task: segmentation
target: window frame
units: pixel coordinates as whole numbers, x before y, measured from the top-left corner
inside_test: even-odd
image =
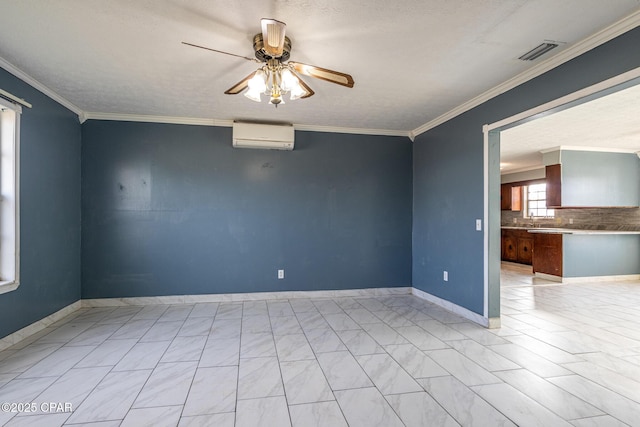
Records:
[[[542,182],[531,182],[525,186],[524,197],[524,207],[523,211],[524,217],[529,218],[555,218],[555,210],[547,207],[546,200],[546,182],[544,181]],[[545,199],[536,199],[533,201],[539,202],[544,200],[545,204],[544,208],[537,207],[532,209],[530,206],[531,199],[530,198],[530,187],[536,185],[545,185]],[[540,210],[544,210],[545,215],[538,215]],[[532,215],[535,210],[536,215]]]
[[[0,295],[15,290],[20,286],[20,205],[19,199],[20,193],[19,179],[20,157],[20,122],[22,110],[21,106],[10,101],[0,98],[0,228]]]

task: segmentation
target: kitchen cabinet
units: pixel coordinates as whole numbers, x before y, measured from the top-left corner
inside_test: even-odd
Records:
[[[522,237],[517,239],[518,253],[518,262],[529,265],[532,265],[532,260],[534,241],[533,237]]]
[[[556,208],[562,206],[561,187],[561,164],[555,164],[553,165],[549,165],[545,167],[546,179],[546,204],[548,208]]]
[[[534,273],[543,273],[555,276],[562,277],[563,273],[563,238],[562,234],[539,233],[533,233],[533,243],[534,247],[532,263]]]
[[[514,262],[517,262],[518,251],[517,250],[517,238],[510,232],[506,230],[502,230],[502,240],[501,244],[502,254],[502,260]]]
[[[521,211],[522,207],[522,186],[513,186],[510,184],[501,184],[501,210]]]
[[[515,262],[530,265],[532,264],[532,257],[534,245],[534,240],[530,233],[525,230],[509,229],[503,229],[501,233],[501,260]]]

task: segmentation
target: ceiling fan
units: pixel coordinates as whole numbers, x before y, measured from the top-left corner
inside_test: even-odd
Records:
[[[291,100],[306,98],[314,95],[314,91],[300,78],[298,74],[316,78],[347,87],[352,88],[354,84],[353,78],[347,74],[320,67],[289,61],[291,50],[291,40],[285,34],[287,24],[276,19],[261,19],[262,32],[255,35],[253,39],[253,46],[255,53],[255,58],[247,57],[219,50],[184,42],[183,44],[252,61],[261,64],[265,64],[223,93],[233,95],[238,94],[248,89],[244,95],[248,98],[257,102],[261,102],[261,94],[269,95],[269,103],[277,106],[284,103],[283,96],[289,92]]]

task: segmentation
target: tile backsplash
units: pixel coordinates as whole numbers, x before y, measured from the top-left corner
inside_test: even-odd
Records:
[[[583,229],[602,230],[640,231],[640,208],[582,208],[578,209],[555,209],[555,218],[535,218],[533,223],[548,227],[573,228]],[[528,218],[524,218],[522,212],[502,211],[501,216],[501,226],[530,226],[532,221]],[[516,221],[514,224],[514,217]]]

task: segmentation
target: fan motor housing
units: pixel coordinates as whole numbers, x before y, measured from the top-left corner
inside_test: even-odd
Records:
[[[263,37],[262,33],[259,33],[254,36],[253,41],[253,46],[255,53],[255,57],[262,62],[268,62],[269,60],[274,58],[266,53],[264,49],[264,44]],[[285,37],[283,51],[282,55],[278,58],[281,62],[285,62],[290,59],[291,45],[291,41],[286,35]]]

